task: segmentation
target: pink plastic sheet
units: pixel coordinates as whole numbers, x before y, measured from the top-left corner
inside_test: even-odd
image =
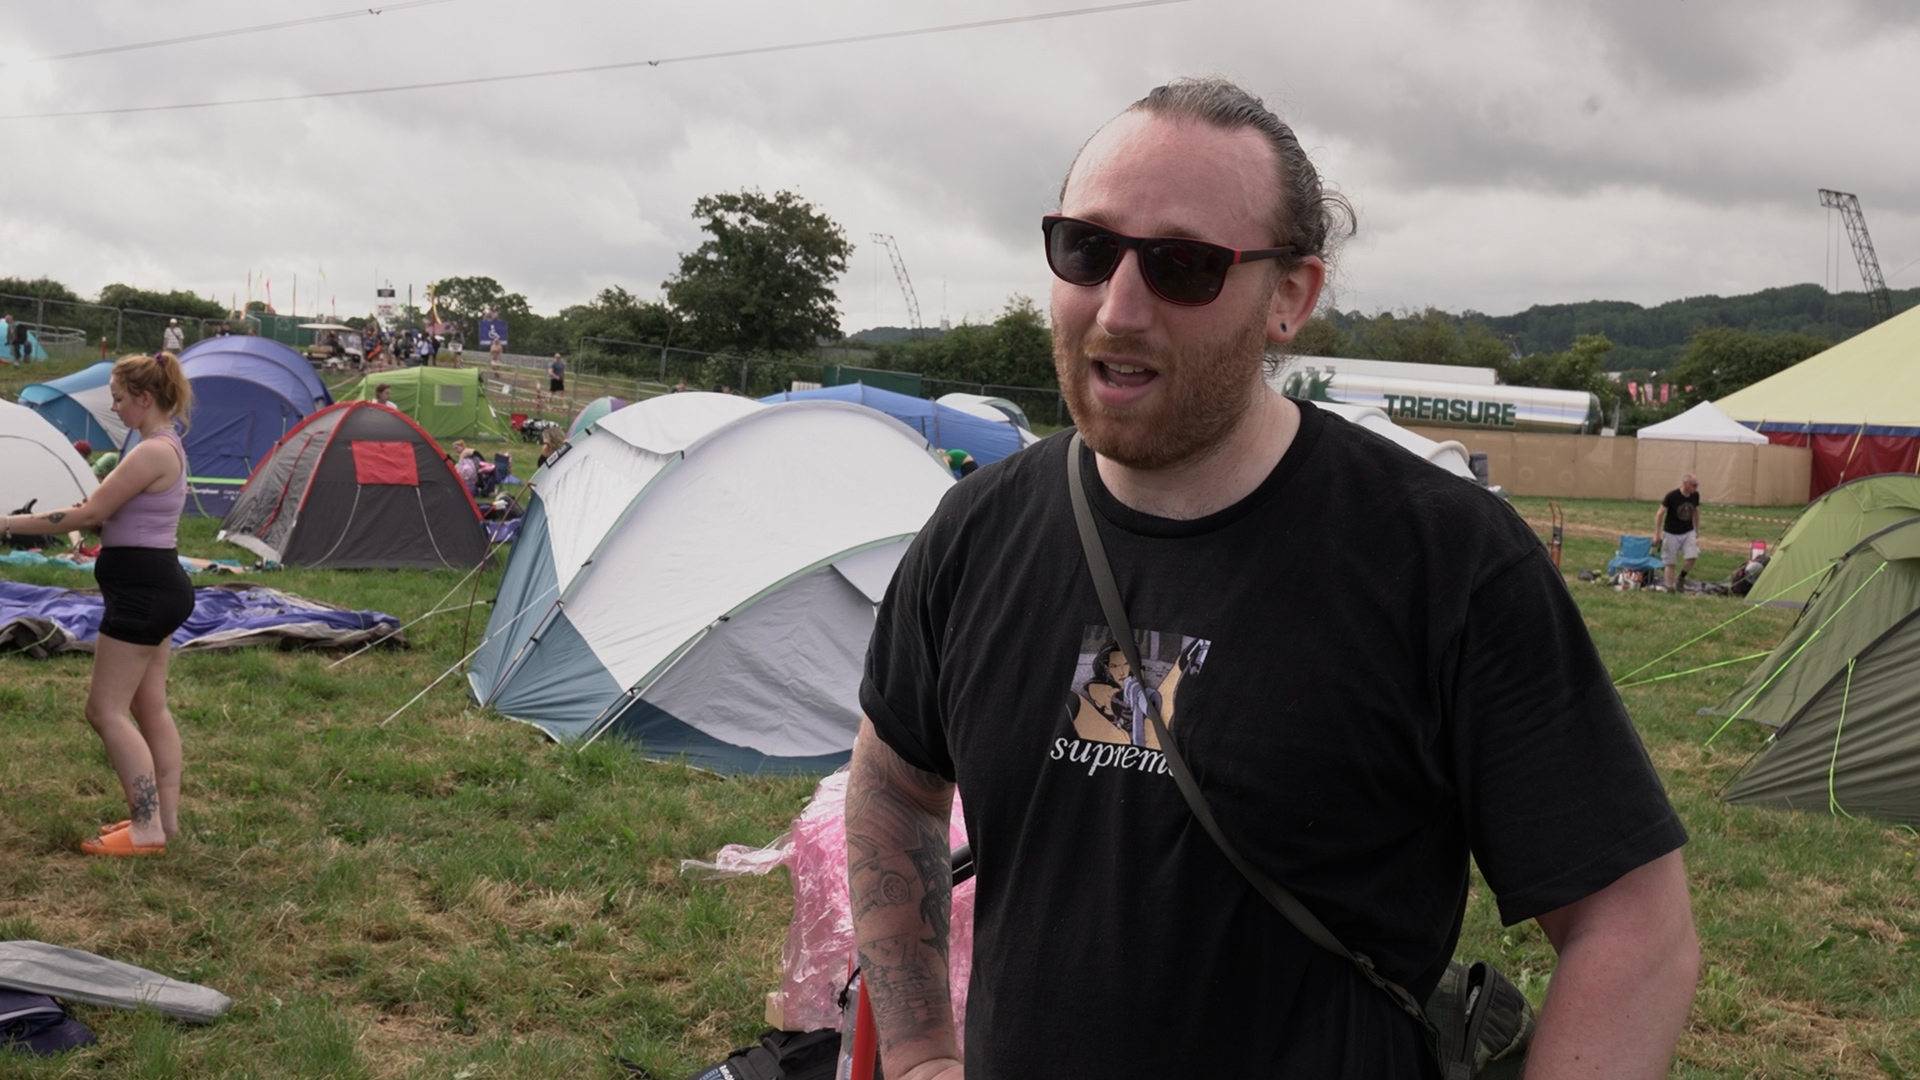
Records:
[[[783,952],[783,977],[779,1000],[787,1030],[812,1030],[842,1026],[838,995],[846,983],[855,946],[848,887],[845,829],[846,770],[825,777],[789,832],[761,850],[733,844],[723,848],[712,863],[683,862],[683,870],[706,870],[709,876],[731,876],[743,873],[764,874],[780,864],[788,867],[794,886],[794,913]],[[956,1030],[962,1037],[972,954],[974,883],[970,879],[954,891],[950,941],[950,981]],[[966,843],[960,798],[956,794],[949,824],[950,847]]]

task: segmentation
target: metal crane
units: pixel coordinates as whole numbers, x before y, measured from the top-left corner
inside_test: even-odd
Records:
[[[1893,316],[1891,296],[1881,271],[1866,225],[1858,197],[1854,194],[1826,189],[1818,189],[1822,207],[1840,210],[1855,255],[1867,294],[1872,321],[1876,324]]]
[[[887,252],[908,309],[911,329],[915,338],[920,337],[924,329],[919,305],[903,260],[893,236],[875,232],[870,235],[874,241],[883,245]]]

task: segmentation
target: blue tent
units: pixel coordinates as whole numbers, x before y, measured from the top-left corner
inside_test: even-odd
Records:
[[[993,422],[932,401],[856,383],[818,389],[781,393],[759,399],[767,403],[809,400],[830,400],[854,403],[888,414],[923,435],[933,447],[944,449],[964,449],[981,465],[991,464],[1023,448],[1018,431],[1013,425]]]
[[[30,329],[27,334],[26,350],[22,360],[44,361],[50,358],[42,345],[38,335]],[[11,320],[0,316],[0,346],[6,341],[11,329]],[[10,363],[13,359],[11,347],[4,347],[4,359]]]
[[[220,335],[202,339],[182,351],[180,358],[184,364],[191,358],[214,353],[234,353],[258,358],[284,369],[297,379],[311,397],[313,411],[333,404],[334,400],[305,357],[287,345],[269,338],[247,335]]]
[[[80,371],[48,382],[29,385],[20,392],[19,403],[37,412],[71,441],[85,440],[96,450],[118,449],[128,430],[111,411],[109,383],[114,361],[102,361]]]
[[[195,349],[187,350],[181,362],[194,394],[189,426],[184,441],[190,471],[188,513],[223,518],[256,465],[263,461],[287,432],[331,398],[302,359],[302,372],[279,362],[270,351],[254,349]],[[236,337],[227,340],[259,342],[265,339]],[[318,386],[320,399],[312,391]]]

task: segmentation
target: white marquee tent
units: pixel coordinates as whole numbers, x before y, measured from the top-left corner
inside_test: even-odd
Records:
[[[1711,402],[1702,402],[1677,416],[1641,429],[1635,435],[1641,440],[1660,440],[1735,443],[1761,445],[1770,442],[1766,436],[1731,419]]]

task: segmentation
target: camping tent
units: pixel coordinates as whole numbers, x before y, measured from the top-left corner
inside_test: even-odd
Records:
[[[1020,428],[1030,430],[1031,426],[1023,409],[1015,403],[1000,397],[958,392],[952,392],[940,396],[934,402],[995,422],[1010,423]]]
[[[1885,474],[1862,478],[1832,489],[1810,504],[1779,541],[1774,554],[1748,595],[1749,602],[1803,607],[1816,587],[1820,573],[1842,558],[1863,539],[1889,525],[1920,515],[1920,477],[1912,474]]]
[[[391,385],[391,404],[410,417],[438,441],[487,435],[504,438],[504,429],[486,397],[482,369],[421,366],[368,375],[343,391],[342,399],[373,400],[379,384]]]
[[[20,393],[20,404],[36,411],[71,441],[84,440],[97,450],[117,449],[124,443],[128,429],[112,411],[109,384],[114,361],[102,361],[75,373],[43,383],[28,385]]]
[[[224,353],[251,357],[282,369],[304,388],[311,401],[310,411],[320,409],[332,404],[334,399],[305,357],[285,344],[270,338],[247,335],[217,335],[205,338],[185,348],[179,355],[184,369],[195,358],[217,353]]]
[[[67,437],[30,408],[0,400],[0,513],[14,512],[37,499],[36,512],[67,508],[84,500],[97,486],[87,462],[73,447]]]
[[[1764,751],[1726,792],[1728,802],[1841,812],[1920,825],[1920,659],[1920,518],[1884,528],[1856,545],[1828,577],[1798,622],[1749,680],[1716,711],[1777,728]]]
[[[183,439],[190,469],[187,512],[199,516],[224,517],[245,481],[284,436],[325,401],[312,392],[317,383],[309,367],[304,374],[284,363],[276,353],[261,346],[247,349],[188,349],[180,364],[191,385],[193,398],[188,427]],[[267,339],[237,336],[225,339],[274,345]]]
[[[953,482],[919,435],[880,413],[838,402],[802,402],[768,407],[723,394],[676,394],[650,399],[610,415],[572,442],[533,478],[528,511],[468,680],[474,699],[570,743],[610,734],[637,741],[646,753],[726,772],[827,771],[846,760],[859,719],[857,688],[876,606],[906,545]]]
[[[225,519],[221,537],[267,560],[293,566],[347,568],[472,568],[484,560],[489,546],[477,509],[440,449],[419,425],[394,410],[366,402],[344,402],[314,413],[288,434],[249,479]]]
[[[614,411],[624,408],[628,404],[625,400],[615,397],[607,396],[594,399],[582,408],[569,426],[568,437],[572,438],[597,421]]]
[[[1754,426],[1776,444],[1813,447],[1810,499],[1848,480],[1885,472],[1915,472],[1920,462],[1920,307],[1915,307],[1804,361],[1721,399],[1717,404],[1731,418]]]
[[[965,449],[981,466],[995,462],[1021,449],[1024,444],[1016,428],[1009,424],[992,421],[928,400],[857,383],[777,394],[759,399],[767,403],[816,400],[842,401],[862,405],[894,417],[922,434],[933,447],[944,449]]]
[[[50,359],[36,332],[30,329],[27,332],[27,340],[24,360],[45,361]],[[0,343],[4,343],[9,335],[11,328],[11,320],[5,317],[0,317]],[[0,362],[13,363],[13,356],[11,348],[0,349]]]
[[[1330,402],[1315,402],[1316,407],[1372,432],[1453,474],[1479,482],[1472,471],[1469,452],[1463,444],[1452,440],[1437,442],[1394,423],[1382,409],[1370,406],[1359,406]]]
[[[1765,444],[1770,441],[1767,437],[1731,419],[1711,402],[1704,401],[1677,416],[1639,430],[1635,437],[1642,440],[1667,440],[1693,442],[1711,442]]]

